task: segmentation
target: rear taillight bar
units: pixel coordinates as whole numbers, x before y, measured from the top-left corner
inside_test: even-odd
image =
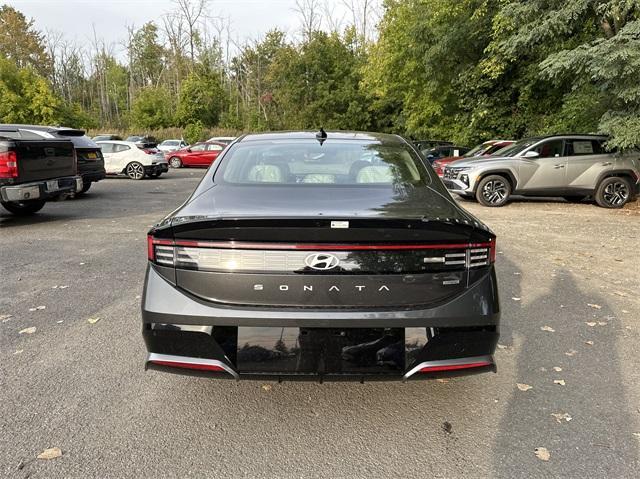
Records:
[[[200,241],[192,240],[177,240],[172,242],[166,243],[167,240],[160,240],[150,237],[157,244],[177,246],[209,248],[232,249],[284,250],[335,251],[389,250],[414,250],[447,249],[488,248],[495,247],[495,241],[476,243],[434,244],[317,244],[260,243],[238,242],[233,241],[225,242]]]
[[[170,355],[154,353],[150,353],[147,359],[147,364],[193,370],[213,372],[224,372],[229,374],[238,380],[239,374],[229,366],[221,361],[212,359]]]
[[[424,263],[438,263],[447,266],[458,266],[468,268],[487,266],[495,261],[495,240],[483,243],[439,244],[302,244],[223,242],[158,239],[148,235],[148,259],[161,266],[178,267],[185,267],[189,269],[220,270],[243,270],[245,263],[257,267],[266,261],[272,265],[284,265],[304,262],[304,255],[301,259],[299,255],[307,251],[319,252],[328,251],[338,254],[345,254],[352,251],[432,251],[435,255],[425,256]],[[290,252],[286,257],[285,251]]]
[[[416,374],[421,373],[423,374],[470,369],[486,367],[492,367],[495,372],[495,363],[492,356],[488,355],[486,356],[481,356],[443,360],[429,361],[420,363],[404,375],[405,380]]]

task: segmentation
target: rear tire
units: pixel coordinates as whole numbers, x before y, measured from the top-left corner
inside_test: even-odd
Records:
[[[595,198],[597,204],[602,207],[607,208],[622,208],[632,197],[632,188],[630,183],[625,177],[609,177],[602,180],[596,191]]]
[[[125,171],[126,175],[131,179],[135,180],[139,180],[143,179],[145,175],[145,171],[143,165],[138,162],[132,162],[127,165]]]
[[[491,207],[500,207],[507,203],[510,197],[511,191],[511,186],[509,181],[504,176],[498,175],[490,175],[481,179],[476,190],[476,198],[481,205]]]
[[[173,168],[181,168],[182,166],[182,162],[180,158],[176,157],[171,157],[169,161],[169,165]]]
[[[30,201],[16,202],[1,202],[2,206],[8,211],[17,216],[28,216],[33,214],[41,210],[45,206],[45,201],[39,200],[28,200]]]

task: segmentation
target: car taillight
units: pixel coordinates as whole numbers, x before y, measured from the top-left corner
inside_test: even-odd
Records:
[[[15,151],[5,151],[0,153],[0,178],[18,178],[17,156]]]
[[[421,258],[420,262],[434,269],[445,270],[471,269],[490,265],[496,261],[495,240],[481,243],[446,244],[299,244],[230,242],[180,240],[175,241],[155,238],[148,235],[148,259],[161,266],[210,271],[270,270],[270,268],[292,268],[312,252],[331,252],[336,255],[345,255],[350,252],[369,251],[398,251],[413,254]]]

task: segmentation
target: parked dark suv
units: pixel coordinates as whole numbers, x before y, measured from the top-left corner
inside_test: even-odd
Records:
[[[411,144],[398,136],[373,133],[321,132],[317,135],[310,132],[270,133],[244,136],[225,149],[205,175],[189,200],[151,230],[148,237],[148,266],[142,303],[143,335],[149,352],[146,367],[166,371],[198,373],[227,378],[334,379],[359,381],[373,379],[402,380],[495,371],[493,355],[498,338],[499,304],[494,262],[496,249],[495,236],[486,226],[455,203],[426,161]]]
[[[87,192],[90,188],[92,183],[98,182],[106,177],[106,174],[103,155],[99,147],[92,139],[85,135],[85,130],[56,126],[24,125],[15,125],[0,125],[0,126],[21,128],[21,130],[31,132],[45,139],[59,139],[68,140],[73,143],[77,158],[77,162],[78,174],[82,177],[83,183],[83,188],[75,194],[82,194]]]

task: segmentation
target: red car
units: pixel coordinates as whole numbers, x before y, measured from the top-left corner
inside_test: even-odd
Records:
[[[172,168],[188,167],[207,167],[216,160],[218,156],[224,149],[228,145],[218,142],[204,142],[200,143],[196,143],[185,148],[165,154],[169,164]]]
[[[444,168],[447,164],[459,159],[485,156],[489,156],[495,153],[499,150],[514,143],[512,140],[489,140],[473,148],[462,156],[452,156],[438,159],[433,162],[432,165],[438,176],[442,177],[444,172]]]

